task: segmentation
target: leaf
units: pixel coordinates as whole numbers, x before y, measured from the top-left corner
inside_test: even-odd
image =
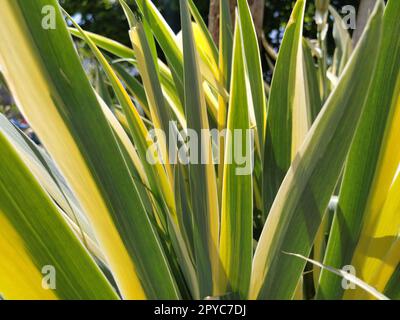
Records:
[[[396,241],[391,250],[389,256],[388,254],[389,259],[389,263],[386,263],[377,274],[377,284],[384,283],[386,282],[386,275],[391,275],[390,279],[387,281],[384,293],[390,297],[395,300],[400,300],[400,292],[398,284],[400,279],[400,263],[397,264],[393,271],[393,265],[390,264],[394,259],[399,260],[399,251],[400,241]],[[383,282],[379,282],[382,278]],[[383,275],[383,277],[380,276]]]
[[[152,2],[148,0],[135,0],[136,4],[137,4],[144,19],[146,20],[150,27],[165,56],[171,71],[179,97],[183,99],[184,95],[183,88],[183,57],[182,52],[179,47],[175,35]],[[182,106],[184,103],[182,99]]]
[[[263,76],[261,63],[260,50],[256,31],[249,6],[246,0],[238,0],[238,11],[239,19],[242,31],[242,39],[244,51],[245,64],[249,77],[252,98],[249,102],[253,107],[250,113],[254,114],[257,127],[259,150],[263,150],[265,133],[266,119],[266,114],[267,110]]]
[[[113,63],[112,66],[114,70],[119,77],[124,83],[127,89],[135,98],[139,102],[140,106],[146,114],[150,114],[148,103],[145,91],[142,84],[133,76],[129,74],[127,70],[123,66],[118,63]]]
[[[83,246],[63,218],[56,206],[41,187],[4,134],[0,131],[0,161],[1,165],[0,176],[0,287],[5,299],[118,299],[117,295]],[[42,283],[47,283],[45,278],[46,274],[51,276],[54,271],[54,289],[46,289]]]
[[[400,203],[398,195],[400,190],[400,180],[398,176],[392,186],[381,212],[382,218],[377,223],[373,240],[368,248],[373,253],[379,253],[382,259],[369,259],[368,263],[363,266],[364,274],[368,275],[372,285],[378,289],[383,291],[390,297],[394,299],[398,299],[399,291],[398,285],[399,275],[398,271],[400,263],[400,244],[398,231],[400,228],[400,220],[398,216],[400,208]]]
[[[398,1],[390,1],[385,11],[383,32],[385,36],[379,49],[378,64],[375,74],[371,75],[372,83],[367,99],[367,106],[361,118],[359,127],[349,155],[340,192],[338,209],[335,216],[324,263],[337,268],[351,264],[356,268],[358,276],[370,284],[375,259],[383,259],[390,244],[389,238],[397,234],[397,229],[387,233],[380,234],[377,224],[378,219],[383,224],[390,222],[393,227],[395,223],[390,216],[383,215],[381,211],[400,161],[398,124],[400,119],[400,112],[397,101],[400,91],[399,83],[400,59],[400,40],[395,35],[396,28],[400,32],[397,22],[400,17],[400,7]],[[340,298],[344,293],[337,279],[322,271],[319,297]],[[388,237],[388,241],[378,240],[384,236]],[[376,248],[377,243],[381,243],[380,248]],[[368,258],[366,253],[374,255]]]
[[[343,74],[338,85],[332,93],[310,130],[303,145],[298,152],[279,190],[263,230],[254,256],[250,294],[250,299],[291,299],[304,268],[305,262],[295,262],[281,252],[293,252],[305,256],[309,256],[315,237],[341,172],[356,130],[357,124],[364,107],[367,103],[367,96],[376,64],[378,50],[382,33],[382,24],[383,4],[381,0],[374,13],[361,42]]]
[[[129,8],[123,0],[120,0],[131,26],[129,33],[134,49],[138,63],[138,67],[144,87],[149,105],[151,120],[156,130],[161,130],[162,134],[156,134],[160,145],[162,145],[160,153],[166,170],[170,180],[172,181],[172,171],[167,150],[169,150],[169,146],[168,139],[165,139],[165,135],[169,130],[170,123],[172,120],[165,102],[160,82],[158,69],[154,60],[158,60],[156,56],[154,59],[148,58],[152,56],[150,45],[152,41],[152,35],[150,35],[151,39],[148,40],[144,25],[134,17]],[[128,13],[129,11],[131,14],[131,19]]]
[[[329,10],[334,18],[333,35],[336,45],[336,49],[334,55],[334,62],[332,66],[333,73],[337,76],[340,76],[350,57],[353,50],[353,45],[352,40],[348,31],[341,16],[337,12],[333,6],[329,6]]]
[[[158,236],[151,223],[139,196],[134,182],[121,153],[118,145],[81,65],[60,11],[56,0],[20,1],[1,1],[0,41],[9,45],[0,47],[0,61],[9,86],[20,108],[57,164],[88,215],[100,245],[103,249],[107,260],[124,298],[179,298],[178,292]],[[57,28],[48,30],[42,28],[42,7],[51,4],[56,10]],[[15,61],[24,61],[24,64],[16,64]]]
[[[112,106],[113,102],[109,91],[108,92],[108,87],[105,81],[104,77],[100,68],[96,68],[95,71],[95,81],[94,86],[99,95],[100,95],[107,105]]]
[[[130,33],[137,57],[137,64],[142,80],[146,96],[146,100],[148,101],[151,120],[156,128],[164,130],[164,132],[168,132],[168,125],[171,118],[163,94],[159,78],[158,69],[151,59],[146,58],[150,53],[150,48],[145,36],[144,28],[138,25],[131,30]]]
[[[32,141],[9,122],[4,116],[0,114],[0,131],[19,153],[20,157],[29,168],[43,188],[47,191],[49,195],[58,205],[74,227],[78,228],[78,235],[86,245],[88,235],[91,241],[96,242],[92,229],[87,218],[83,212],[79,203],[67,185],[64,179],[51,159],[47,155],[44,150],[39,149]],[[98,250],[92,247],[91,249]]]
[[[216,181],[214,167],[212,161],[212,154],[210,141],[206,141],[199,143],[197,163],[189,163],[189,178],[192,208],[193,212],[193,234],[195,257],[198,281],[200,286],[200,294],[202,298],[212,295],[217,286],[216,279],[217,275],[218,259],[219,214]],[[180,6],[182,29],[184,64],[185,111],[187,119],[188,128],[195,131],[197,136],[204,140],[201,130],[209,129],[207,113],[195,43],[192,29],[192,25],[186,0],[180,0]],[[204,157],[206,164],[202,163],[200,156]]]
[[[212,49],[210,48],[207,40],[198,24],[192,21],[192,28],[196,46],[196,50],[199,58],[199,69],[204,81],[203,86],[205,85],[210,87],[217,93],[221,95],[224,100],[227,100],[228,95],[224,85],[221,81],[220,71],[217,64],[212,56]],[[177,38],[178,42],[180,48],[182,48],[182,31],[177,34]]]
[[[190,11],[193,17],[197,24],[200,28],[204,38],[207,40],[207,45],[209,48],[210,53],[212,57],[214,64],[217,64],[218,60],[218,50],[209,31],[207,26],[204,21],[201,15],[193,1],[194,0],[188,0],[188,3]]]
[[[85,40],[83,33],[98,47],[105,50],[110,53],[115,55],[123,60],[131,63],[136,66],[137,64],[136,58],[133,50],[111,39],[86,31],[80,31],[74,28],[68,28],[72,35],[81,39]],[[170,104],[180,123],[184,123],[182,104],[175,85],[173,77],[169,68],[160,60],[158,60],[158,66],[160,73],[160,79],[163,89],[165,95],[171,100]],[[120,74],[119,69],[115,68],[115,64],[112,64],[115,70],[124,81],[126,80],[124,76]],[[133,87],[128,87],[129,91]]]
[[[294,8],[290,19],[287,25],[278,56],[272,81],[268,107],[268,111],[266,141],[264,152],[263,184],[264,217],[267,216],[277,192],[289,167],[309,128],[310,122],[310,117],[306,103],[304,83],[302,52],[302,39],[303,21],[305,6],[305,0],[298,0]]]
[[[302,46],[303,50],[303,54],[304,76],[305,80],[304,84],[307,104],[311,120],[311,123],[313,123],[318,115],[322,107],[322,103],[319,88],[318,76],[317,69],[314,63],[310,48],[307,41],[303,37]]]
[[[158,200],[165,204],[165,206],[175,219],[176,215],[175,205],[170,183],[171,175],[168,175],[163,166],[158,153],[155,155],[150,152],[153,142],[151,136],[137,110],[133,104],[128,94],[104,56],[91,40],[84,32],[76,22],[69,17],[75,27],[79,30],[95,56],[103,68],[113,88],[117,98],[121,105],[127,120],[128,126],[133,140],[144,169],[146,173],[149,184],[152,191],[156,196]],[[161,221],[166,220],[163,216],[167,215],[168,213],[157,211],[158,217]],[[164,222],[164,229],[165,227],[165,221]]]
[[[230,92],[230,86],[232,62],[233,36],[232,18],[231,16],[229,4],[227,0],[220,0],[219,41],[219,55],[218,59],[219,73],[219,80],[225,87]],[[220,93],[218,96],[217,123],[217,127],[220,133],[227,127],[227,109],[229,101],[227,101]],[[218,143],[219,147],[219,158],[220,160],[218,166],[218,192],[219,200],[221,200],[224,170],[224,162],[225,142],[226,138],[222,135],[219,139]]]
[[[152,43],[152,35],[145,32],[145,26],[135,18],[132,12],[124,1],[120,0],[129,21],[131,28],[129,33],[136,55],[139,69],[145,89],[150,108],[151,117],[154,127],[160,135],[156,133],[161,152],[165,169],[172,183],[174,178],[168,153],[170,152],[171,147],[166,140],[166,134],[172,130],[171,125],[172,121],[166,107],[158,76],[158,70],[155,63],[157,57],[150,58],[152,55],[149,43]],[[177,219],[176,207],[174,207],[173,217],[167,213],[166,216],[168,235],[171,240],[180,263],[177,268],[182,269],[192,293],[195,298],[199,298],[199,291],[198,284],[195,280],[195,272],[191,255],[187,247],[187,243],[181,234],[185,229],[185,225],[183,225],[181,220]],[[182,283],[181,288],[187,285]],[[178,281],[179,276],[175,273]],[[177,274],[181,270],[176,270]],[[171,261],[174,258],[169,257]]]
[[[220,250],[221,262],[223,269],[223,274],[226,278],[226,288],[223,292],[231,292],[239,294],[241,298],[245,298],[248,292],[251,272],[253,232],[253,218],[252,158],[251,141],[252,137],[250,127],[248,104],[248,97],[250,93],[249,80],[246,75],[244,51],[241,32],[241,28],[237,22],[235,30],[233,64],[227,128],[226,151],[224,165],[224,177],[222,193],[221,222]],[[244,165],[238,162],[237,154],[243,156],[244,152]]]
[[[290,253],[286,253],[289,255],[297,257],[302,259],[313,264],[330,273],[341,277],[341,278],[346,280],[356,285],[363,290],[367,292],[375,297],[380,300],[391,300],[383,294],[378,291],[377,290],[353,275],[345,271],[327,266],[312,259],[307,258],[301,255]]]
[[[100,35],[87,31],[85,31],[86,36],[90,38],[97,46],[121,58],[130,59],[134,59],[135,57],[132,49],[116,41]],[[83,39],[83,37],[81,33],[78,29],[69,27],[68,30],[73,36]]]

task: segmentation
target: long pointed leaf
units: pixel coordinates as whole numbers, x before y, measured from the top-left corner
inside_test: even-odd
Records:
[[[224,164],[224,177],[222,193],[221,222],[220,251],[223,272],[226,277],[226,292],[234,292],[244,299],[247,295],[250,281],[252,254],[253,198],[251,161],[252,157],[250,128],[248,95],[250,95],[250,88],[246,74],[243,45],[240,26],[236,23],[236,31],[234,45],[234,51],[230,98],[227,129],[226,152]],[[246,160],[244,166],[249,165],[247,172],[243,165],[236,163],[236,154],[244,154]]]
[[[305,256],[309,256],[313,242],[341,172],[355,132],[359,118],[365,105],[373,73],[375,69],[379,44],[381,40],[383,4],[380,0],[378,5],[369,24],[362,40],[346,69],[338,85],[327,101],[316,121],[310,130],[283,182],[272,207],[258,244],[253,263],[250,298],[269,299],[291,299],[306,263],[301,261],[296,262],[282,252],[291,252]]]
[[[264,197],[264,216],[267,216],[277,192],[290,165],[307,132],[310,125],[308,111],[306,105],[303,72],[302,47],[302,39],[303,21],[305,6],[305,0],[298,0],[294,8],[282,42],[274,72],[271,87],[271,91],[268,104],[268,114],[264,161],[263,195]]]
[[[60,168],[93,224],[96,235],[125,298],[139,298],[154,297],[177,298],[179,295],[157,235],[138,196],[137,190],[118,147],[116,141],[80,63],[56,0],[23,1],[7,0],[0,3],[2,15],[0,33],[1,42],[9,45],[0,47],[0,62],[7,80],[19,106]],[[51,4],[56,10],[57,29],[49,30],[42,28],[42,7]],[[24,60],[24,64],[14,62]]]
[[[216,289],[218,260],[219,211],[218,205],[216,181],[214,167],[212,162],[211,147],[210,141],[203,141],[199,146],[199,159],[197,164],[189,163],[189,174],[191,198],[193,213],[193,233],[196,264],[201,297],[212,295]],[[188,6],[186,0],[180,0],[180,5],[183,41],[184,63],[185,107],[188,128],[195,131],[198,137],[203,138],[201,131],[209,128],[205,100],[202,88],[202,83],[190,16]],[[206,155],[206,164],[202,164],[200,155]]]
[[[390,1],[385,11],[384,24],[384,38],[380,49],[378,64],[367,100],[367,109],[362,116],[359,128],[350,152],[339,197],[339,203],[331,232],[325,260],[325,264],[338,268],[351,264],[355,267],[359,277],[369,283],[370,279],[363,267],[363,260],[371,260],[365,256],[368,244],[373,236],[377,218],[388,219],[384,216],[380,216],[380,211],[383,205],[400,161],[400,151],[398,147],[398,124],[400,112],[397,108],[397,98],[399,94],[400,48],[400,40],[396,35],[395,29],[400,32],[400,27],[397,22],[400,17],[400,5],[398,1]],[[328,274],[322,272],[319,297],[340,298],[344,293],[339,281]],[[387,249],[382,248],[379,255],[384,255]]]
[[[78,239],[73,233],[55,205],[41,187],[5,136],[0,131],[0,159],[1,163],[0,182],[0,289],[5,299],[116,299],[117,295]],[[49,271],[41,272],[50,267],[54,272],[54,288],[43,287],[44,276]]]

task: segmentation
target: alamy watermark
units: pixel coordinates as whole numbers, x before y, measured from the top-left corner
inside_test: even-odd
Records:
[[[56,288],[56,270],[54,266],[52,265],[46,265],[42,267],[41,273],[43,274],[42,283],[42,288],[46,290],[55,290]]]
[[[56,8],[52,5],[46,5],[42,7],[41,13],[43,15],[41,24],[43,29],[48,30],[52,30],[56,29]],[[355,7],[351,5],[346,5],[341,8],[341,12],[344,16],[343,15],[342,22],[343,28],[347,29],[351,29],[356,30],[356,20],[357,16]]]
[[[151,143],[146,153],[146,160],[151,164],[177,164],[178,162],[184,165],[207,164],[218,164],[222,162],[225,164],[232,164],[236,166],[235,175],[248,175],[252,174],[254,165],[254,129],[225,129],[221,130],[215,129],[202,129],[198,131],[189,128],[178,131],[176,121],[169,121],[168,134],[160,129],[154,129],[150,130],[147,138]],[[221,149],[223,147],[224,155],[224,159],[220,159]]]
[[[344,15],[342,19],[342,25],[344,29],[350,29],[355,30],[356,28],[356,18],[357,18],[356,14],[356,10],[354,6],[350,5],[347,5],[342,7],[341,12]]]
[[[352,290],[356,289],[356,284],[353,282],[344,278],[343,278],[341,282],[341,285],[344,290]],[[342,269],[342,271],[347,273],[355,277],[356,277],[356,270],[354,266],[350,265],[345,265]]]
[[[45,5],[47,6],[43,6],[41,12],[43,16],[41,24],[43,29],[48,30],[52,30],[56,29],[56,9],[54,6],[50,5]]]

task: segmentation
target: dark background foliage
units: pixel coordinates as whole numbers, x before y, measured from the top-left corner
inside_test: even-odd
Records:
[[[127,33],[127,22],[117,0],[59,0],[62,5],[70,14],[74,15],[77,20],[84,29],[104,35],[129,45],[129,39]],[[265,5],[264,30],[270,41],[276,47],[278,47],[295,1],[293,0],[266,0]],[[153,0],[153,2],[159,9],[173,30],[177,33],[180,29],[179,0]],[[313,23],[314,7],[314,1],[308,1],[307,12],[305,20],[305,36],[315,37],[315,24]],[[210,0],[194,0],[194,1],[207,24],[209,10]],[[346,5],[352,5],[358,7],[359,0],[331,0],[332,5],[339,9]],[[133,4],[134,0],[129,0],[128,3]]]

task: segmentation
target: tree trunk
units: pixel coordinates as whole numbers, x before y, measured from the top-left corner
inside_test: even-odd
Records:
[[[219,12],[219,0],[210,0],[210,5],[208,21],[209,21],[208,25],[211,35],[216,43],[217,43],[218,36],[218,32]]]
[[[209,21],[209,30],[214,40],[218,45],[219,37],[219,27],[220,5],[220,0],[210,0]],[[263,24],[265,4],[265,0],[248,0],[249,5],[252,13],[258,37],[261,41],[261,37],[263,30]],[[231,15],[234,22],[235,8],[236,4],[236,0],[229,0],[231,11]]]
[[[251,10],[255,27],[258,39],[261,42],[263,31],[263,26],[265,7],[265,0],[248,0]]]
[[[358,11],[357,18],[356,30],[354,30],[353,37],[353,45],[355,46],[358,42],[361,37],[362,34],[368,21],[369,17],[375,6],[376,2],[376,0],[361,0],[360,3]]]

